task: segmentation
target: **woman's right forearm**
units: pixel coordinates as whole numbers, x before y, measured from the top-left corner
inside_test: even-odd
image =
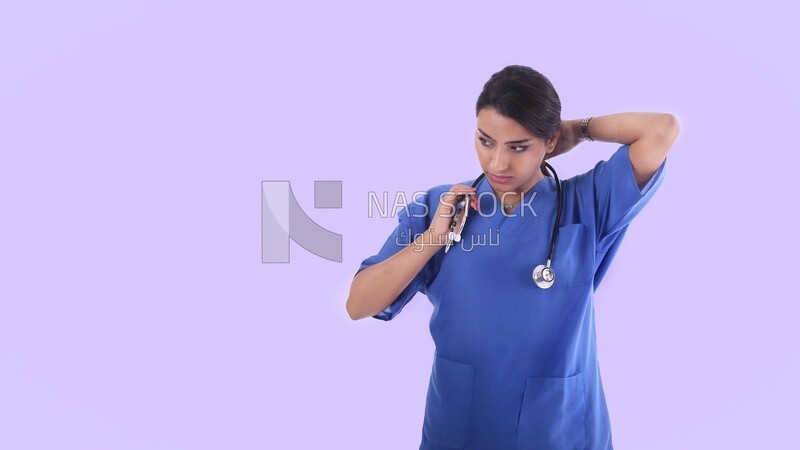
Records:
[[[394,255],[381,262],[365,268],[354,277],[346,305],[349,316],[354,320],[372,316],[382,311],[392,303],[409,284],[431,258],[442,246],[438,236],[429,230],[414,239],[413,243],[407,246]]]

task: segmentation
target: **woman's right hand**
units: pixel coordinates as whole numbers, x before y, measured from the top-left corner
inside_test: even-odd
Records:
[[[465,195],[469,195],[469,206],[477,211],[477,200],[475,188],[462,184],[455,184],[440,197],[439,204],[433,218],[429,228],[433,233],[433,244],[443,246],[447,241],[448,232],[450,232],[455,206]],[[461,223],[464,219],[465,214],[461,214],[459,222],[455,225],[457,230]]]

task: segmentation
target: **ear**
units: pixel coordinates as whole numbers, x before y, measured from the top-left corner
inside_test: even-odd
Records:
[[[555,148],[558,141],[559,141],[561,132],[560,126],[553,134],[551,137],[546,140],[546,146],[545,150],[548,154],[553,152]]]

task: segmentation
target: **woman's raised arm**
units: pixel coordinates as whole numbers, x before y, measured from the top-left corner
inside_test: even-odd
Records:
[[[674,115],[666,113],[640,112],[626,112],[592,117],[588,125],[589,134],[593,140],[629,144],[629,153],[637,186],[642,188],[662,164],[678,136],[680,129],[679,121]],[[581,118],[572,120],[562,120],[557,142],[553,151],[546,154],[545,160],[567,152],[585,140],[581,132]]]
[[[676,140],[680,130],[680,125],[678,120],[674,115],[666,113],[640,112],[626,112],[594,117],[589,121],[588,131],[590,136],[597,141],[613,142],[623,144],[629,144],[629,155],[633,168],[634,176],[638,186],[642,188],[660,167]],[[580,124],[578,120],[578,132],[580,135]]]

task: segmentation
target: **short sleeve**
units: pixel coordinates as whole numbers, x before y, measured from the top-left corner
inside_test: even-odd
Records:
[[[629,145],[622,145],[607,161],[600,161],[593,170],[594,197],[597,238],[601,248],[604,240],[612,239],[627,226],[649,201],[660,186],[665,175],[666,158],[644,187],[640,190],[635,180],[633,169],[629,154]]]
[[[415,237],[427,230],[429,223],[428,214],[430,210],[427,200],[429,194],[425,193],[417,197],[405,207],[398,212],[398,225],[389,236],[377,254],[370,256],[362,262],[356,274],[364,269],[387,259],[413,243]],[[433,257],[398,296],[386,309],[372,317],[387,321],[393,319],[414,296],[418,292],[425,293],[429,281],[432,277]]]

